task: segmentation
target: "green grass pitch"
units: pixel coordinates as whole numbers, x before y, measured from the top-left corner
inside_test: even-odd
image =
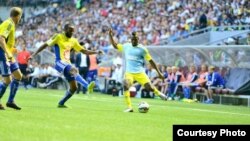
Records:
[[[124,99],[120,97],[113,97],[109,95],[101,94],[97,93],[89,95],[85,95],[81,94],[73,96],[66,104],[71,108],[63,109],[57,108],[57,104],[65,92],[61,90],[33,89],[25,90],[22,87],[18,92],[16,99],[18,105],[22,107],[22,111],[17,111],[8,108],[4,111],[0,111],[0,141],[172,141],[172,124],[250,124],[250,108],[239,106],[229,106],[213,104],[214,105],[209,105],[198,103],[187,103],[172,101],[162,101],[158,99],[142,99],[132,98],[132,100],[135,111],[134,113],[127,113],[121,112],[125,109]],[[150,105],[150,109],[148,113],[144,114],[137,111],[137,104],[141,101],[147,101]],[[8,90],[1,102],[5,105],[9,92]]]

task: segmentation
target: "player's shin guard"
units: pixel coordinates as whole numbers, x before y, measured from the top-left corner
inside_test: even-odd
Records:
[[[88,86],[88,82],[84,79],[83,79],[81,75],[77,74],[75,77],[76,81],[80,84],[85,88],[89,87]]]
[[[8,86],[8,85],[4,83],[0,83],[0,100],[2,98]]]
[[[64,105],[65,102],[72,97],[73,93],[72,92],[71,93],[69,89],[67,92],[66,90],[65,96],[60,100],[59,105]]]
[[[19,80],[13,79],[10,85],[10,93],[8,101],[8,103],[12,103],[13,102],[17,91],[19,86]]]
[[[127,90],[128,91],[124,91],[125,101],[128,107],[128,108],[132,108],[131,100],[130,96],[130,92]]]

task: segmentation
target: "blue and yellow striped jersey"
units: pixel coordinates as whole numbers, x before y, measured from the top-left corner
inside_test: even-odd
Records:
[[[47,45],[50,46],[54,46],[55,50],[56,61],[58,61],[60,60],[64,62],[71,63],[70,60],[70,50],[73,49],[78,52],[83,49],[84,49],[84,47],[80,45],[77,39],[72,37],[70,38],[66,37],[65,33],[60,33],[55,35],[45,43],[49,44]]]

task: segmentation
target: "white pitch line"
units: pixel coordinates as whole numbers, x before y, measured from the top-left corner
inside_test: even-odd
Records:
[[[250,116],[250,114],[246,114],[238,113],[231,112],[217,111],[204,109],[192,108],[179,107],[167,106],[169,107],[179,109],[183,109],[195,111],[206,112],[214,113],[223,114],[240,115],[243,116]],[[160,107],[164,107],[166,106],[160,105],[156,105]]]
[[[164,108],[168,107],[169,108],[184,109],[193,111],[206,112],[212,113],[225,114],[235,115],[246,116],[250,116],[250,114],[246,114],[238,113],[230,112],[218,111],[203,109],[191,108],[179,107],[175,107],[166,105],[162,106],[164,105],[154,105],[152,106],[156,106]],[[107,98],[99,98],[91,96],[89,97],[74,97],[74,99],[80,99],[92,101],[107,102],[117,102],[119,101],[115,100],[114,101]],[[63,97],[60,95],[51,95],[49,96],[59,97]]]

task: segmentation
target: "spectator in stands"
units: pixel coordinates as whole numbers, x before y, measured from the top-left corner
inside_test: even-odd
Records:
[[[203,12],[199,19],[199,23],[200,29],[206,28],[208,23],[206,14],[207,14],[208,11],[204,11],[206,12]]]
[[[47,80],[43,83],[38,82],[37,85],[38,83],[38,87],[42,88],[46,88],[50,86],[51,86],[57,82],[62,81],[64,80],[61,74],[52,67],[49,65],[48,64],[47,70],[46,70],[49,75],[48,76],[46,79]]]
[[[206,83],[207,80],[206,79],[207,74],[208,76],[207,65],[203,64],[202,66],[201,64],[201,70],[199,74],[199,77],[196,82],[200,87],[204,87]]]
[[[158,64],[157,67],[159,68],[162,73],[164,77],[164,81],[158,77],[157,77],[152,81],[152,85],[156,87],[161,90],[162,94],[164,91],[164,89],[166,84],[165,83],[165,79],[169,78],[168,77],[167,67],[166,67],[163,65]]]
[[[40,75],[41,68],[38,63],[39,62],[34,62],[33,65],[33,69],[34,71],[26,76],[29,78],[29,83],[30,81],[31,86],[36,87],[37,87],[37,81]]]
[[[162,87],[161,91],[162,93],[167,94],[167,92],[169,84],[172,80],[172,66],[171,68],[170,66],[166,68],[167,73],[167,77],[165,78],[163,83],[161,85],[161,89]]]
[[[190,99],[191,95],[191,87],[196,86],[198,85],[194,82],[198,79],[198,75],[196,71],[196,67],[193,65],[191,65],[189,71],[188,76],[187,74],[187,79],[186,81],[181,83],[183,90],[184,98],[186,99]]]
[[[89,59],[90,65],[89,63],[89,68],[87,76],[88,79],[87,79],[89,82],[96,81],[96,78],[98,73],[97,68],[98,70],[98,65],[100,62],[100,60],[98,59],[96,54],[94,54],[86,56],[89,57],[86,59]],[[96,48],[94,47],[90,50],[96,51]],[[96,84],[97,86],[97,83]]]
[[[210,66],[209,69],[208,75],[206,77],[206,81],[207,79],[206,85],[204,89],[205,93],[207,97],[207,100],[203,103],[212,104],[214,101],[212,97],[213,91],[213,90],[218,89],[223,89],[225,85],[224,79],[222,77],[219,73],[215,71],[215,67],[214,66]]]
[[[121,61],[117,61],[116,64],[116,68],[111,78],[111,79],[115,80],[115,88],[113,88],[112,92],[113,96],[118,95],[119,91],[122,89],[123,73],[122,63]]]
[[[24,44],[22,45],[22,49],[17,55],[17,59],[21,73],[23,74],[22,81],[24,85],[25,88],[27,89],[28,82],[27,75],[28,64],[30,56],[30,53],[26,48]]]
[[[48,67],[49,69],[49,65],[46,63],[41,65],[40,73],[38,78],[38,82],[42,83],[46,82],[46,79],[50,76],[49,71]]]
[[[75,35],[81,39],[86,39],[95,40],[95,42],[91,43],[91,46],[108,47],[108,39],[103,33],[104,28],[111,23],[118,39],[121,43],[125,43],[128,38],[128,31],[137,30],[143,34],[143,36],[139,35],[142,39],[143,43],[150,44],[158,44],[175,41],[186,37],[188,33],[200,28],[204,28],[208,25],[213,26],[219,26],[236,24],[247,25],[250,23],[249,12],[249,6],[247,6],[247,0],[229,1],[224,5],[225,1],[199,0],[181,0],[170,2],[166,0],[164,1],[157,0],[153,1],[145,1],[140,3],[131,1],[95,1],[85,4],[83,8],[85,10],[77,10],[74,6],[69,4],[62,6],[55,7],[49,6],[45,9],[41,10],[34,10],[29,14],[33,17],[28,18],[27,22],[21,28],[25,34],[24,37],[27,40],[26,47],[34,47],[36,43],[40,44],[46,40],[44,40],[46,36],[50,36],[55,32],[60,32],[64,16],[73,21],[79,30]],[[35,31],[39,34],[33,40]],[[134,8],[140,8],[140,12]],[[161,40],[169,40],[167,41],[161,42]],[[80,34],[84,32],[85,34]]]
[[[151,81],[152,84],[158,77],[158,74],[156,70],[150,65],[152,64],[148,64],[147,67],[146,73],[149,78]]]
[[[173,66],[172,69],[172,74],[171,79],[172,79],[169,83],[168,89],[168,93],[167,97],[168,95],[168,100],[172,100],[176,95],[176,93],[179,83],[185,81],[185,80],[184,76],[182,72],[178,71],[179,67]]]

